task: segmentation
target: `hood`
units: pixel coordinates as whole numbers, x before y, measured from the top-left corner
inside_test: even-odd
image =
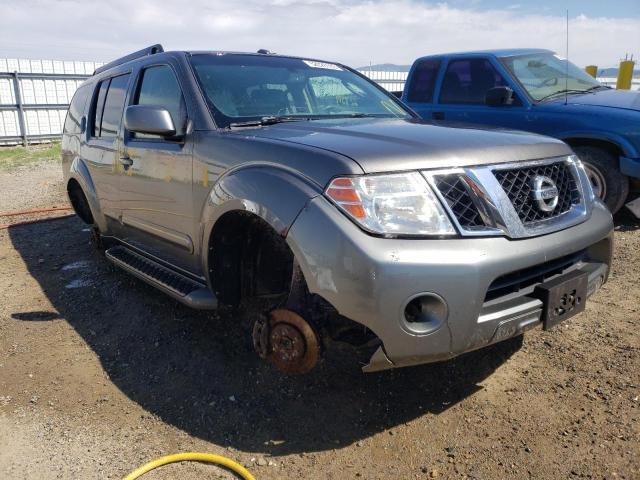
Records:
[[[567,103],[573,105],[593,106],[602,107],[606,107],[629,110],[640,111],[640,91],[631,91],[607,89],[608,90],[600,90],[589,94],[571,95],[567,96]],[[564,103],[564,98],[558,102]]]
[[[511,131],[488,130],[458,126],[444,126],[413,119],[337,119],[285,123],[247,130],[238,130],[235,134],[311,146],[344,155],[356,161],[366,173],[429,168],[440,168],[487,164],[546,158],[571,154],[571,150],[559,140],[533,134]]]

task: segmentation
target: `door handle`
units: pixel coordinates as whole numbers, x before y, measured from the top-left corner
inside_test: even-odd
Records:
[[[443,120],[445,119],[445,115],[444,112],[439,111],[437,112],[432,112],[432,119],[439,120]]]
[[[133,160],[128,156],[125,156],[120,158],[120,162],[123,166],[126,171],[133,163]]]

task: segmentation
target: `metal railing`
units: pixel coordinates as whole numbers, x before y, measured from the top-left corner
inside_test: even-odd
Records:
[[[609,87],[616,88],[617,81],[617,77],[597,77],[597,80],[602,84]],[[640,90],[640,78],[632,78],[630,90],[636,90],[634,91]]]
[[[22,144],[35,143],[60,138],[67,109],[76,89],[102,63],[12,59],[0,59],[0,144]]]
[[[358,71],[377,83],[389,92],[400,92],[404,89],[404,85],[408,76],[408,72],[398,71],[380,71],[364,69]]]

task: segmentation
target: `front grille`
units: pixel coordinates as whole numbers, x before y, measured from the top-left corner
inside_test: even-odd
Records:
[[[573,205],[580,203],[580,194],[574,177],[566,163],[560,162],[557,163],[502,170],[494,170],[495,176],[512,203],[523,225],[555,217],[570,210]],[[550,212],[540,209],[531,194],[533,187],[534,178],[539,175],[547,177],[554,181],[557,187],[559,196],[557,206]]]
[[[451,174],[447,175],[442,175],[435,177],[435,184],[445,200],[461,226],[467,229],[472,229],[475,227],[484,227],[484,223],[477,209],[474,204],[468,191],[461,177],[457,174]]]

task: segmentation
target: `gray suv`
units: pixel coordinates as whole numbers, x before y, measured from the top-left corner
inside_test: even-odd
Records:
[[[364,372],[443,360],[517,335],[538,325],[546,329],[584,310],[586,299],[607,280],[612,252],[612,215],[594,195],[582,165],[563,141],[532,134],[446,127],[420,120],[406,105],[355,71],[338,63],[275,55],[262,50],[257,53],[201,52],[164,52],[158,44],[101,67],[76,91],[65,122],[62,151],[64,175],[71,203],[80,218],[93,227],[93,238],[108,260],[190,307],[213,310],[220,305],[242,306],[252,327],[252,342],[259,355],[286,373],[305,373],[314,367],[330,342],[347,342],[365,355]]]

